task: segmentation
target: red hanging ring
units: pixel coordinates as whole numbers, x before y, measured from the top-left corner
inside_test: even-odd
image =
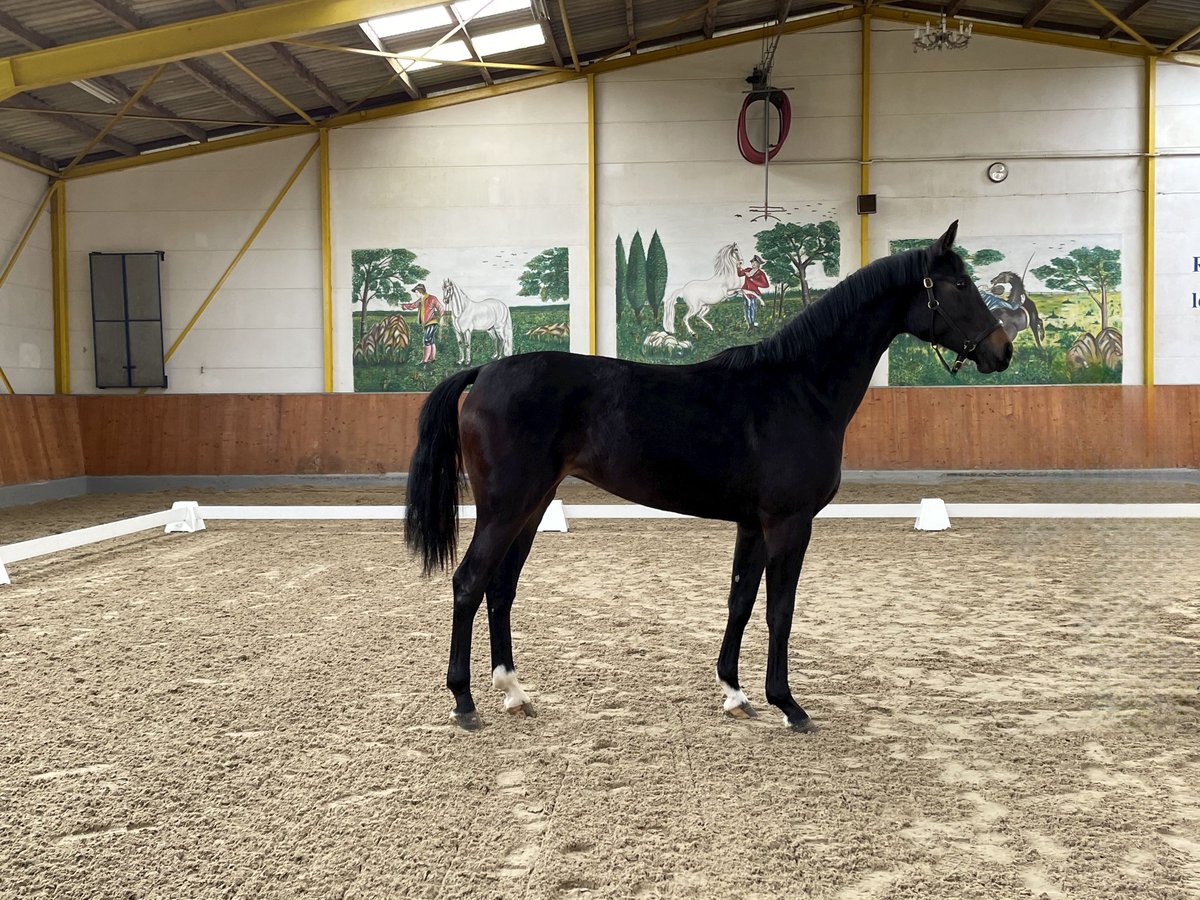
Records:
[[[753,164],[763,164],[768,158],[773,160],[783,145],[790,131],[791,113],[790,101],[785,91],[772,90],[764,97],[761,93],[748,95],[744,101],[738,118],[738,149],[744,159]],[[754,146],[749,138],[746,121],[748,111],[752,103],[765,101],[774,106],[779,116],[779,132],[777,142],[769,146],[765,153]]]

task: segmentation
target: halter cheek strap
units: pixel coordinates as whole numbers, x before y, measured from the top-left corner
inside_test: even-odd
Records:
[[[932,278],[926,275],[922,283],[928,294],[927,306],[931,310],[930,337],[933,338],[933,327],[937,316],[941,316],[948,326],[963,339],[963,346],[961,350],[956,351],[957,356],[953,365],[949,364],[943,356],[941,346],[931,339],[930,343],[938,359],[949,374],[956,376],[969,354],[975,350],[979,344],[998,328],[1002,327],[999,322],[983,331],[973,339],[968,338],[955,322],[940,309],[940,303],[934,295]]]

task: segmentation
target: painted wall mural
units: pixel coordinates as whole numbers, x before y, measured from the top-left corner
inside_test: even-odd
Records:
[[[1121,383],[1123,351],[1121,324],[1121,235],[1094,235],[1090,236],[984,237],[973,240],[971,245],[956,247],[984,298],[1014,343],[1014,361],[1005,373],[981,376],[968,365],[954,379],[944,371],[927,344],[903,335],[888,348],[889,383],[893,385],[930,385],[987,383],[1032,384]],[[896,253],[931,243],[929,239],[891,240],[890,251]]]
[[[537,250],[493,247],[469,252],[456,250],[364,249],[352,251],[353,361],[355,391],[362,392],[395,391],[428,391],[450,373],[493,359],[536,350],[569,350],[569,255],[566,246]]]
[[[683,364],[703,360],[726,348],[761,340],[835,284],[840,270],[840,230],[829,204],[780,207],[781,217],[751,219],[749,214],[725,209],[689,210],[664,220],[662,212],[648,239],[643,228],[623,229],[616,238],[614,275],[618,355],[623,358]]]

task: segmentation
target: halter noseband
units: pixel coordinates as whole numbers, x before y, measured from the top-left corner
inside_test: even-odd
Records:
[[[928,275],[923,278],[922,283],[928,294],[927,306],[931,311],[930,334],[930,343],[937,357],[947,372],[955,377],[970,353],[996,329],[1002,327],[999,322],[983,331],[975,339],[969,339],[963,331],[940,308],[940,304],[933,292],[933,279]],[[933,338],[933,326],[938,314],[963,340],[963,349],[956,351],[957,357],[952,367],[942,355],[941,347]]]

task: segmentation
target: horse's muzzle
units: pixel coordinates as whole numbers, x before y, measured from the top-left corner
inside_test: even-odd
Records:
[[[998,326],[979,344],[974,353],[976,365],[979,371],[984,374],[999,372],[1006,370],[1010,364],[1013,354],[1013,346],[1004,329]]]

